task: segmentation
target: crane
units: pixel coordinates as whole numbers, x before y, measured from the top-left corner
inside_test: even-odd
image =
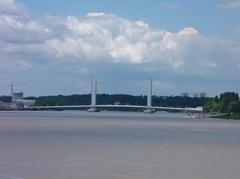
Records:
[[[24,83],[18,84],[14,84],[12,81],[11,83],[6,85],[9,87],[10,87],[11,95],[12,99],[13,98],[14,86],[18,86],[27,85]]]

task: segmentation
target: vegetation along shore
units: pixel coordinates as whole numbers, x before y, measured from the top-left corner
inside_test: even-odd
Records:
[[[221,94],[219,95],[221,96],[216,96],[216,97],[209,100],[205,105],[204,109],[206,112],[213,113],[219,113],[219,115],[215,115],[211,117],[213,118],[230,119],[235,119],[240,120],[240,102],[238,93],[232,92],[226,92]]]

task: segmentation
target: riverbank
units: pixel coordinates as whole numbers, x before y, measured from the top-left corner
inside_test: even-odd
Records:
[[[240,113],[234,113],[232,114],[226,114],[220,115],[222,114],[215,116],[211,116],[210,118],[226,119],[239,120],[240,120]]]

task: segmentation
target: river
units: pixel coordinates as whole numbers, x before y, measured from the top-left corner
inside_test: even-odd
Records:
[[[128,112],[110,112],[90,113],[82,111],[63,111],[59,112],[49,111],[44,111],[40,112],[0,112],[0,179],[237,179],[240,175],[240,121],[208,119],[200,119],[184,118],[182,114],[173,114],[161,112],[151,114]]]

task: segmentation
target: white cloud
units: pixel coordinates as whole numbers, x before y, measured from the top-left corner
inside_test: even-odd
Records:
[[[131,20],[114,15],[101,12],[93,12],[81,17],[67,16],[69,17],[45,15],[36,19],[32,17],[24,6],[13,0],[0,0],[0,71],[1,75],[10,76],[9,74],[18,78],[27,78],[23,74],[18,76],[18,71],[25,71],[29,70],[29,79],[35,75],[44,78],[52,77],[47,82],[57,77],[61,79],[65,77],[67,79],[76,77],[79,81],[79,73],[82,79],[91,74],[98,75],[110,81],[110,83],[118,77],[125,82],[131,78],[136,78],[142,79],[149,75],[153,76],[154,79],[165,79],[160,81],[155,82],[156,89],[160,89],[160,93],[164,91],[169,95],[169,91],[175,91],[182,90],[178,87],[197,88],[202,85],[208,87],[213,85],[216,90],[222,88],[222,81],[233,82],[236,87],[239,80],[238,74],[240,67],[240,45],[237,40],[225,39],[207,36],[205,36],[194,27],[185,27],[176,32],[169,31],[162,28],[157,28],[141,20]],[[222,8],[232,9],[237,10],[239,6],[237,1],[221,1]],[[196,81],[199,86],[185,85],[184,82],[189,83]],[[169,6],[165,3],[165,8],[176,8],[175,5]],[[70,87],[69,83],[64,83],[63,87]],[[207,79],[213,79],[214,81],[206,83]],[[45,90],[40,85],[39,87],[40,91]],[[30,80],[34,82],[35,78]],[[136,87],[133,82],[134,89]]]
[[[91,12],[93,13],[89,13],[85,16],[90,17],[97,17],[104,16],[106,14],[102,12]]]
[[[24,14],[22,13],[26,11],[25,10],[24,6],[19,3],[18,2],[17,4],[15,0],[0,0],[0,13],[11,14]]]
[[[221,56],[228,57],[232,64],[239,63],[238,57],[240,53],[238,44],[229,44],[222,40],[205,37],[199,33],[197,29],[193,27],[186,27],[178,32],[172,32],[159,28],[154,28],[142,20],[133,21],[114,15],[101,12],[92,12],[83,17],[79,18],[71,16],[63,17],[46,16],[41,22],[33,19],[27,13],[24,7],[12,0],[0,0],[0,4],[4,10],[0,10],[0,53],[9,56],[21,56],[21,59],[39,57],[59,60],[67,62],[74,59],[75,62],[82,63],[95,62],[106,63],[104,62],[131,64],[146,64],[146,69],[156,69],[163,68],[186,71],[194,68],[197,74],[202,68],[213,69],[217,69],[225,59]]]
[[[0,39],[6,42],[22,43],[25,42],[36,41],[43,40],[47,35],[49,31],[50,30],[46,27],[42,27],[37,21],[30,18],[26,10],[23,5],[17,3],[13,0],[0,0]]]
[[[183,47],[199,36],[198,31],[192,27],[187,27],[177,33],[173,33],[160,29],[153,29],[146,23],[142,21],[131,21],[112,15],[104,14],[104,16],[93,16],[88,14],[85,18],[79,19],[75,17],[67,17],[64,21],[65,27],[69,32],[62,37],[47,40],[45,44],[47,47],[49,53],[59,58],[65,58],[71,56],[80,60],[99,60],[106,59],[114,62],[138,64],[145,63],[154,62],[158,64],[166,65],[174,69],[180,68],[184,63],[184,59],[182,59],[182,50],[187,50]]]
[[[129,40],[122,36],[117,37],[117,38],[110,42],[109,43],[107,48],[111,56],[116,61],[120,61],[118,62],[124,61],[128,61],[131,63],[142,63],[148,60],[145,59],[146,55],[147,56],[148,51],[147,47],[148,48],[146,44],[142,42],[132,43]]]
[[[86,35],[87,36],[97,36],[108,35],[109,31],[98,24],[94,22],[88,21],[80,21],[75,17],[68,17],[66,20],[66,25],[71,32],[76,35],[82,36]]]
[[[68,56],[81,57],[82,55],[82,53],[81,44],[77,41],[71,38],[67,38],[63,41],[61,41],[57,39],[53,39],[46,41],[45,46],[46,44],[47,49],[50,54],[55,54],[57,58],[58,57],[60,58],[66,56],[64,57]]]
[[[143,27],[147,29],[149,28],[149,25],[148,24],[144,22],[139,20],[140,21],[135,21],[135,22],[138,26]]]
[[[182,36],[186,36],[187,37],[188,36],[192,37],[190,36],[195,36],[200,34],[198,32],[195,28],[191,27],[187,27],[185,28],[179,32],[178,31],[178,35]]]

